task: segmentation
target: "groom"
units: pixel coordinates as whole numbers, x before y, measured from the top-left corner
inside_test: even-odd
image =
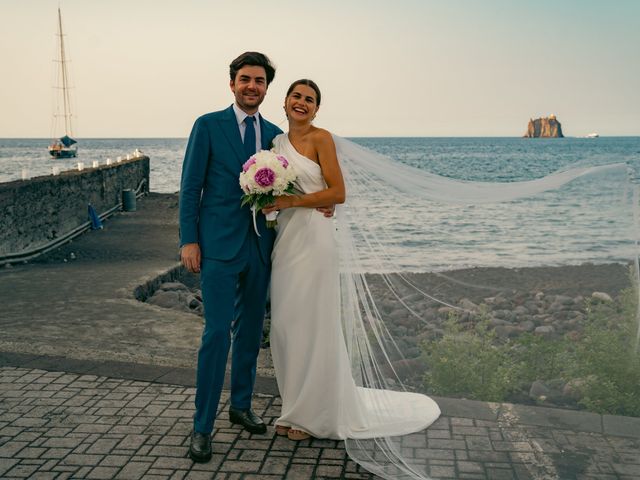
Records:
[[[271,264],[270,257],[275,235],[273,229],[267,229],[264,215],[257,215],[257,226],[260,236],[255,233],[249,207],[240,208],[242,192],[239,185],[239,176],[244,162],[257,151],[268,148],[272,140],[281,130],[263,118],[258,110],[275,75],[275,68],[263,53],[245,52],[230,63],[230,86],[235,98],[234,104],[224,110],[206,114],[196,120],[190,136],[183,164],[180,195],[180,231],[181,261],[190,272],[200,272],[205,315],[205,324],[198,356],[194,424],[189,450],[190,457],[197,462],[207,462],[211,457],[211,435],[225,376],[225,368],[231,342],[232,348],[230,422],[242,425],[250,433],[266,433],[265,423],[250,409],[262,330]]]

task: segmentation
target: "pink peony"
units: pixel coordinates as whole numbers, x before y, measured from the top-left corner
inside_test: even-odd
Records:
[[[254,179],[257,184],[262,187],[266,187],[270,186],[274,183],[276,176],[274,171],[269,168],[265,167],[259,169],[255,174]]]
[[[255,164],[256,162],[256,161],[255,157],[250,157],[243,165],[243,172],[247,172],[251,166]]]
[[[287,168],[289,164],[287,160],[284,156],[278,155],[277,158],[280,161],[284,168]]]

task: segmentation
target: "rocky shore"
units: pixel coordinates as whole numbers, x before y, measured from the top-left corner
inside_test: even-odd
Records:
[[[500,337],[514,336],[519,333],[536,331],[541,334],[565,334],[578,327],[585,312],[585,299],[592,298],[601,301],[609,301],[630,285],[628,266],[620,264],[584,264],[573,266],[520,268],[516,269],[494,267],[456,270],[444,273],[414,273],[385,276],[392,282],[395,293],[389,289],[381,274],[368,274],[367,279],[379,308],[398,327],[395,332],[401,338],[411,333],[416,334],[425,329],[437,334],[442,323],[452,312],[457,314],[462,325],[483,305],[491,319],[491,323]],[[203,313],[202,300],[198,276],[185,271],[176,282],[163,283],[146,301],[157,306],[185,311],[199,315]],[[396,300],[398,293],[411,309],[421,314],[422,323]],[[417,290],[430,294],[434,298],[428,298]]]
[[[442,339],[447,330],[447,322],[453,322],[461,332],[473,332],[479,323],[484,322],[495,345],[513,345],[522,335],[529,334],[551,342],[565,338],[575,341],[580,341],[587,323],[588,309],[597,304],[601,311],[615,310],[613,300],[625,289],[631,286],[628,266],[620,264],[593,265],[585,264],[576,266],[522,268],[518,269],[496,268],[480,268],[454,271],[443,274],[407,274],[405,282],[393,275],[386,279],[394,284],[395,294],[386,287],[379,276],[370,275],[368,279],[388,329],[405,358],[394,362],[394,369],[403,382],[419,390],[423,387],[424,373],[429,369],[424,354],[424,344]],[[574,381],[570,379],[536,379],[523,386],[521,391],[509,400],[518,403],[533,403],[551,406],[575,407],[580,398]],[[398,305],[396,294],[420,316],[413,315],[407,308]],[[408,285],[409,282],[422,291],[430,293],[436,299],[429,299]],[[540,362],[553,360],[541,357]]]
[[[586,264],[577,266],[519,268],[478,268],[453,271],[442,274],[408,274],[402,276],[406,281],[394,275],[389,276],[396,291],[413,310],[420,313],[422,323],[405,308],[400,308],[394,294],[386,286],[379,275],[369,275],[368,279],[382,312],[396,326],[392,333],[402,339],[414,336],[419,340],[436,337],[442,334],[442,324],[451,315],[456,315],[457,321],[462,327],[471,322],[482,310],[499,337],[507,338],[526,332],[533,332],[546,336],[563,335],[579,328],[584,318],[587,298],[594,298],[600,301],[609,301],[630,285],[628,266],[620,264],[593,265]],[[430,299],[416,289],[435,297]]]
[[[526,333],[552,340],[564,337],[579,339],[585,325],[587,310],[592,303],[609,304],[621,291],[630,286],[629,269],[623,264],[585,265],[576,266],[517,268],[476,268],[441,273],[366,275],[378,308],[386,320],[386,325],[405,358],[395,362],[394,367],[404,382],[419,390],[427,367],[423,353],[423,343],[443,338],[447,322],[453,319],[462,331],[471,330],[483,319],[499,343],[511,341]],[[202,315],[203,309],[198,276],[186,273],[178,281],[164,283],[146,301],[158,306]],[[569,405],[575,402],[574,390],[565,381],[547,382],[536,380],[527,389],[531,401],[542,398],[549,404]],[[519,403],[526,402],[528,398],[519,398]]]

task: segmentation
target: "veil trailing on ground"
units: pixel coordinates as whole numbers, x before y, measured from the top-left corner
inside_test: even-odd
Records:
[[[593,378],[602,372],[590,372],[583,354],[594,345],[589,332],[615,321],[621,330],[619,338],[638,335],[638,296],[633,284],[638,279],[638,194],[626,163],[578,166],[527,181],[496,183],[455,180],[439,176],[394,160],[339,137],[334,137],[347,188],[347,202],[337,212],[337,231],[341,261],[341,302],[343,327],[354,378],[359,386],[383,390],[410,391],[442,396],[589,408],[597,412],[600,406],[584,378]],[[453,458],[443,456],[442,442],[454,440],[445,415],[424,431],[398,437],[346,440],[346,449],[351,458],[371,472],[389,479],[437,478],[444,465],[454,465]],[[536,371],[524,368],[531,363],[554,363],[549,358],[569,348],[572,358],[553,371],[543,365]],[[556,399],[553,384],[557,377],[565,380]],[[532,386],[537,381],[547,389],[537,396]]]

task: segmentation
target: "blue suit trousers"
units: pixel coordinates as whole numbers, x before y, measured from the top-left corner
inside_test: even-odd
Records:
[[[212,432],[225,377],[225,373],[229,350],[232,345],[231,382],[231,407],[244,410],[249,409],[255,381],[257,359],[261,341],[267,291],[271,267],[270,260],[264,261],[259,254],[256,234],[252,230],[248,232],[239,254],[233,260],[225,261],[203,258],[201,269],[201,284],[204,307],[205,324],[198,356],[196,406],[194,421],[194,430],[207,435]]]

